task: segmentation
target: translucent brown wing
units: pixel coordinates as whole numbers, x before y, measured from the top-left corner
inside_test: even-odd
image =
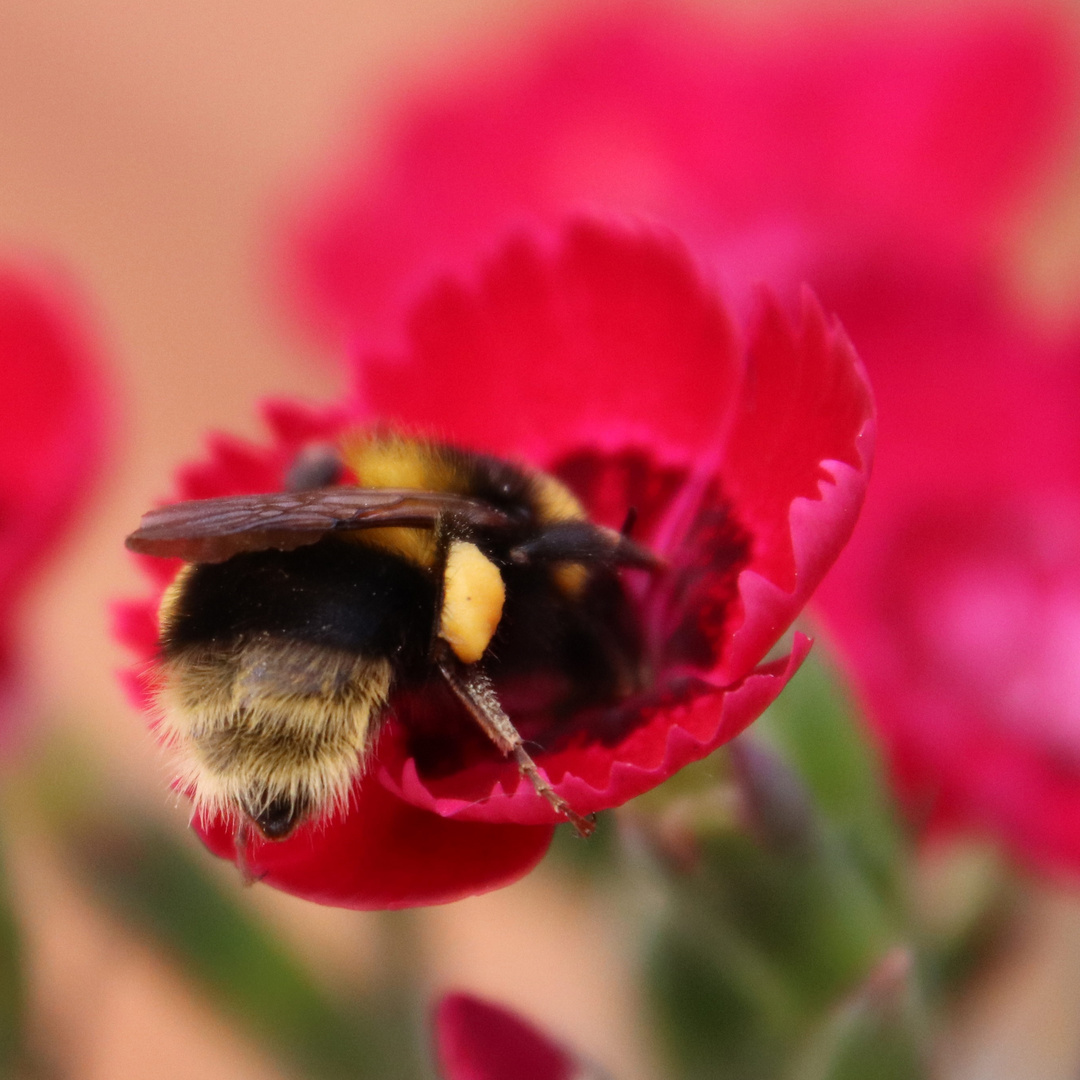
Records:
[[[449,493],[393,489],[336,487],[311,490],[234,496],[184,502],[155,509],[143,516],[139,529],[127,537],[126,545],[131,551],[161,557],[176,557],[189,562],[220,563],[238,553],[271,549],[290,550],[312,544],[330,532],[393,526],[432,529],[446,516],[476,529],[498,530],[512,524],[512,518],[487,502]]]

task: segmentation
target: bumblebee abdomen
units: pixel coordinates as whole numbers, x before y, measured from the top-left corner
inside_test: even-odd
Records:
[[[196,564],[184,571],[162,609],[161,733],[178,755],[183,779],[199,806],[215,812],[241,812],[269,837],[282,838],[311,812],[344,807],[396,682],[426,662],[434,625],[437,588],[425,570],[386,552],[329,538],[297,551],[240,553],[222,564]]]
[[[161,694],[163,735],[178,753],[183,777],[194,792],[197,803],[212,810],[230,812],[240,809],[257,824],[270,814],[282,836],[285,823],[297,823],[312,808],[342,807],[361,768],[376,725],[388,701],[394,668],[386,657],[365,657],[268,633],[227,647],[214,644],[187,648],[163,665],[164,683]]]

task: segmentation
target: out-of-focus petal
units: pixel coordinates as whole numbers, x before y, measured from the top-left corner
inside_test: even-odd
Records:
[[[1022,858],[1045,867],[1077,867],[1080,845],[1074,809],[1080,800],[1080,688],[1075,679],[1080,617],[1080,444],[1075,423],[1080,396],[1076,346],[1053,341],[1012,317],[984,279],[878,264],[836,293],[873,369],[883,424],[874,481],[857,533],[814,600],[841,647],[913,814],[930,828],[973,827],[1001,838]]]
[[[533,1026],[508,1010],[464,993],[451,993],[442,998],[436,1009],[434,1023],[439,1066],[443,1080],[572,1080],[582,1074],[573,1056]]]
[[[1011,209],[1045,166],[1075,107],[1076,83],[1068,29],[1048,7],[941,14],[931,20],[798,16],[755,36],[661,12],[620,12],[553,28],[545,45],[504,49],[499,61],[420,95],[385,134],[378,164],[336,162],[321,194],[301,215],[292,240],[293,291],[322,326],[366,334],[392,329],[403,306],[434,272],[464,271],[500,234],[528,223],[554,223],[570,212],[604,210],[667,223],[724,255],[717,268],[736,290],[759,279],[795,283],[838,252],[894,240],[973,253],[996,238]]]
[[[87,321],[67,285],[49,274],[33,274],[0,264],[0,697],[3,709],[0,721],[12,714],[6,696],[19,691],[17,649],[13,642],[14,608],[45,557],[74,517],[102,460],[106,417],[96,351],[87,332]]]
[[[104,411],[95,354],[84,330],[81,314],[59,289],[0,266],[0,611],[10,603],[38,562],[72,516],[101,457],[104,429]]]
[[[661,440],[689,452],[714,443],[734,400],[741,361],[727,316],[715,296],[705,289],[680,243],[649,233],[635,234],[584,221],[546,249],[526,238],[506,246],[471,289],[449,281],[422,302],[411,321],[408,358],[392,364],[366,357],[363,366],[363,403],[372,415],[439,432],[452,441],[504,454],[529,453],[596,441]]]

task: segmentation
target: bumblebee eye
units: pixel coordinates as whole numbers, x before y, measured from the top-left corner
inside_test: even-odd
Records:
[[[280,840],[286,838],[298,825],[306,813],[306,808],[300,803],[283,797],[279,797],[266,806],[259,814],[251,814],[252,820],[263,836],[270,840]]]

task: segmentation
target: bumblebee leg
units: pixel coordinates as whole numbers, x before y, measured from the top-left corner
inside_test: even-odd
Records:
[[[596,829],[594,821],[575,812],[568,802],[555,791],[526,750],[521,736],[503,709],[489,678],[476,664],[463,665],[448,650],[440,650],[438,665],[452,690],[483,730],[503,754],[514,759],[520,771],[530,782],[538,794],[573,825],[580,836],[587,837]]]
[[[249,852],[251,832],[248,821],[241,821],[237,828],[234,838],[234,843],[236,855],[236,864],[241,876],[242,883],[246,886],[250,886],[260,881],[266,874],[259,875],[255,874],[249,860]]]

